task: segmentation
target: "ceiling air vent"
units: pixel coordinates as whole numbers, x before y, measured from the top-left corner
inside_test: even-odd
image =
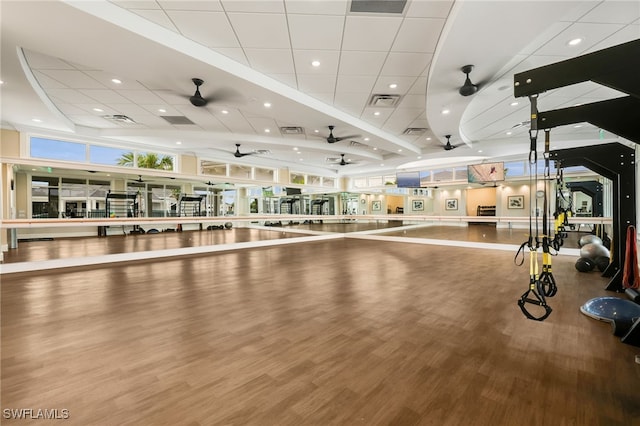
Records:
[[[125,115],[117,114],[113,115],[106,115],[102,117],[108,120],[117,122],[122,123],[132,124],[136,124],[136,122],[132,119]]]
[[[292,126],[288,127],[280,127],[280,130],[283,135],[291,135],[304,134],[304,129],[301,127]]]
[[[425,133],[428,129],[426,128],[407,128],[403,133],[403,135],[415,136],[419,136]]]
[[[369,105],[375,107],[392,107],[396,106],[400,99],[400,95],[373,94],[371,98]]]
[[[407,0],[352,0],[350,10],[351,12],[362,13],[387,13],[402,14]]]
[[[160,116],[170,124],[175,125],[194,125],[195,123],[193,122],[185,116]]]

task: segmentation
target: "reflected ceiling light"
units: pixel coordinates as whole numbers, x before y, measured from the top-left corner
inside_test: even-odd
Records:
[[[298,147],[293,147],[294,152],[295,151],[298,151]]]
[[[581,43],[582,42],[582,38],[577,38],[570,40],[567,44],[571,46],[575,46]]]
[[[365,137],[364,140],[364,141],[368,141],[371,139],[369,137]]]
[[[445,115],[450,113],[450,110],[448,109],[444,109],[440,112]]]
[[[270,102],[266,102],[263,104],[265,108],[269,108],[271,107],[271,103]]]
[[[375,116],[379,116],[380,114],[380,112],[379,111],[375,111],[374,114]]]
[[[223,114],[227,114],[230,112],[227,110],[222,110],[221,113]]]
[[[116,84],[121,84],[122,82],[122,81],[116,78],[113,78],[111,81]]]
[[[177,146],[178,145],[181,145],[183,143],[180,141],[176,141]]]
[[[512,106],[517,106],[519,103],[517,101],[511,102],[510,106],[511,105]]]
[[[165,109],[161,108],[157,110],[159,111],[158,112],[164,113],[167,111]]]
[[[311,62],[311,65],[314,67],[319,67],[320,65],[320,61],[316,60],[315,60]]]
[[[93,111],[98,112],[103,112],[103,109],[99,108],[93,108]]]
[[[389,83],[389,88],[394,89],[398,87],[399,86],[395,83],[391,83],[390,85]]]
[[[42,120],[38,118],[33,118],[32,121],[35,122],[42,122]]]
[[[269,128],[265,128],[264,131],[266,133],[270,133],[270,129]]]
[[[478,90],[478,86],[472,83],[470,79],[469,74],[473,69],[473,65],[466,65],[461,68],[462,72],[466,74],[466,78],[464,84],[459,90],[460,95],[465,96],[469,96],[475,94]]]

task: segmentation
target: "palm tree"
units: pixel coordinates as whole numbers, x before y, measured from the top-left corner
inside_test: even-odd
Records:
[[[166,155],[160,156],[155,153],[142,153],[137,155],[137,166],[140,168],[158,169],[167,170],[173,170],[173,157]],[[134,160],[134,152],[128,152],[123,154],[118,160],[118,165],[132,167],[135,165]]]

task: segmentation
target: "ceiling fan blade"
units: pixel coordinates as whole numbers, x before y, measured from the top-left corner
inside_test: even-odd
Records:
[[[360,135],[349,135],[347,136],[335,137],[334,139],[335,141],[333,142],[337,142],[348,139],[356,139],[362,136]],[[330,143],[332,143],[331,141]]]

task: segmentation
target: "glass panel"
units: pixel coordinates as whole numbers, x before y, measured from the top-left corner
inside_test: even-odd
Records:
[[[453,179],[453,169],[446,169],[442,170],[436,170],[432,171],[433,179],[434,182],[452,181]]]
[[[115,165],[133,167],[133,153],[124,149],[90,145],[89,148],[89,161],[94,164]],[[126,158],[128,154],[131,156],[130,161],[121,161],[121,159]]]
[[[304,184],[305,182],[305,178],[304,174],[293,172],[292,172],[290,176],[290,183],[299,184]]]
[[[308,175],[307,178],[307,184],[310,185],[320,186],[321,184],[321,178],[320,176]]]
[[[30,140],[30,156],[36,158],[42,158],[78,162],[86,162],[86,145],[81,143],[67,142],[42,138],[32,137]]]
[[[366,188],[367,186],[367,179],[365,178],[357,178],[353,180],[353,186],[356,188]]]
[[[323,177],[323,182],[322,186],[326,187],[335,188],[336,186],[336,180],[333,178],[327,177]]]
[[[255,169],[254,167],[254,178],[257,180],[270,182],[274,182],[275,180],[275,170],[271,169],[267,169],[261,168],[256,167]]]
[[[150,152],[142,152],[137,154],[136,161],[139,168],[167,170],[171,171],[174,170],[174,156],[167,155]]]
[[[202,174],[208,175],[221,176],[227,176],[227,163],[221,163],[203,160],[201,162],[201,166]]]
[[[251,167],[248,166],[234,165],[233,164],[229,166],[229,176],[232,177],[240,178],[245,179],[251,179],[252,177],[251,173],[252,173]]]
[[[505,163],[505,177],[518,177],[528,175],[528,166],[525,165],[525,161],[518,161],[516,162],[509,162]]]
[[[392,175],[388,176],[384,176],[384,184],[385,186],[389,186],[396,185],[396,177],[395,175]]]
[[[456,180],[460,180],[467,181],[468,177],[467,171],[467,167],[463,167],[456,167],[452,170],[454,170],[454,175],[453,179]]]
[[[429,171],[420,171],[419,173],[420,187],[424,187],[428,186],[431,181],[431,172]]]
[[[32,177],[32,218],[59,218],[59,208],[58,204],[59,200],[58,185],[59,179],[51,177]]]
[[[377,176],[373,177],[369,177],[368,179],[368,182],[369,186],[373,187],[382,186],[383,184],[383,180],[382,176]]]

